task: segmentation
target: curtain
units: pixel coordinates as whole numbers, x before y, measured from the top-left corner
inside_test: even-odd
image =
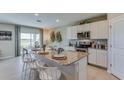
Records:
[[[40,29],[40,44],[42,48],[43,46],[43,29]]]
[[[19,25],[15,25],[15,56],[17,56],[15,57],[20,56],[20,42],[21,38],[19,37],[21,37],[20,26]]]

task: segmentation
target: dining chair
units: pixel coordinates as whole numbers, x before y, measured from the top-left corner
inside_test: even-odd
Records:
[[[39,64],[41,62],[37,62],[38,69],[39,75],[39,79],[42,80],[59,80],[61,76],[61,71],[56,67],[46,67]]]

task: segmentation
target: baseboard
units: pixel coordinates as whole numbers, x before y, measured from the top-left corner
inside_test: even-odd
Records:
[[[111,74],[111,70],[108,69],[107,72]]]
[[[96,67],[99,68],[107,70],[107,68],[100,66],[94,64],[88,63],[88,65],[91,65]]]
[[[14,56],[8,56],[6,57],[0,57],[0,61],[6,60],[7,59],[14,58]]]

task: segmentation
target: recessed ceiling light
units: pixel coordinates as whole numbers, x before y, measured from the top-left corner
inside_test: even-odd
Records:
[[[57,19],[56,18],[56,22],[59,22],[61,20]]]
[[[36,16],[39,16],[39,14],[37,13],[33,14]]]

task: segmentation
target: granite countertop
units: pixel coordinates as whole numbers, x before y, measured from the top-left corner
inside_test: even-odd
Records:
[[[40,54],[39,55],[48,59],[62,65],[69,65],[76,62],[85,57],[88,56],[88,53],[83,52],[71,51],[66,51],[62,53],[68,58],[64,60],[57,60],[52,58],[52,53],[53,52],[49,51],[49,54],[44,54],[46,55]]]

